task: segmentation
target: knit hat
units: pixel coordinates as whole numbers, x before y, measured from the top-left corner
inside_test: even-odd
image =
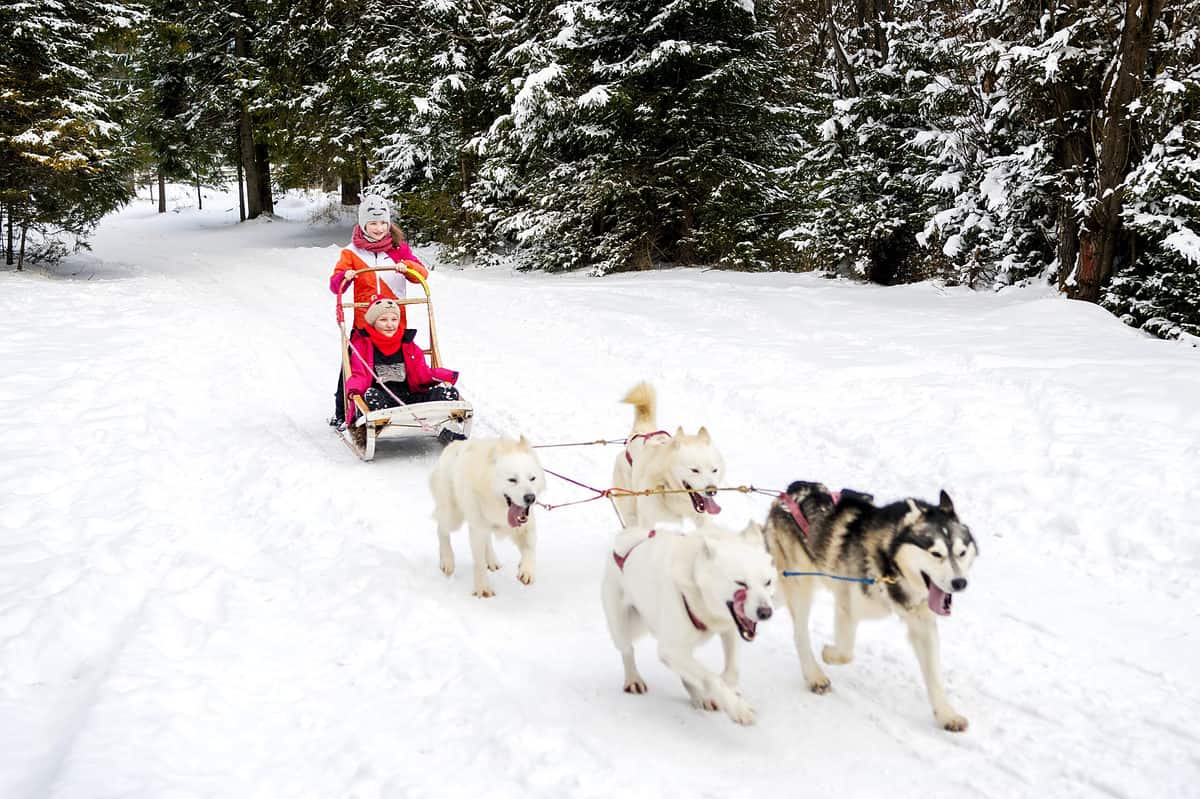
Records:
[[[378,221],[391,222],[391,205],[387,198],[377,194],[363,194],[361,199],[358,211],[358,221],[360,226],[364,228],[369,222]]]
[[[400,315],[401,311],[400,305],[394,300],[387,298],[373,297],[372,301],[365,313],[365,320],[368,324],[373,326],[378,319],[386,312],[390,312]]]

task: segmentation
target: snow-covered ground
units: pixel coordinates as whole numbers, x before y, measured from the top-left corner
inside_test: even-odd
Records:
[[[430,441],[384,443],[375,463],[360,464],[325,424],[336,376],[339,343],[326,278],[350,227],[309,224],[310,199],[292,195],[280,204],[287,219],[236,224],[229,197],[213,196],[198,213],[180,188],[175,212],[160,216],[144,200],[104,221],[93,250],[46,272],[0,277],[0,797],[174,797],[709,796],[1184,796],[1200,785],[1200,520],[1200,350],[1144,337],[1097,308],[1035,289],[983,294],[934,286],[867,287],[802,275],[667,271],[599,278],[437,268],[431,277],[444,353],[478,412],[476,435],[523,433],[540,444],[623,437],[632,413],[617,400],[639,378],[658,386],[662,425],[707,426],[727,458],[729,483],[779,488],[801,477],[873,491],[880,500],[949,491],[982,548],[969,588],[940,627],[947,686],[971,730],[952,735],[935,726],[902,627],[896,620],[863,625],[855,663],[830,669],[834,692],[819,697],[804,690],[786,613],[779,613],[744,650],[742,686],[760,721],[748,729],[695,709],[646,641],[638,648],[649,695],[624,695],[619,657],[609,642],[597,593],[615,518],[601,502],[542,512],[538,580],[528,589],[514,580],[515,552],[503,542],[496,599],[473,599],[468,568],[448,580],[438,571],[426,476],[440,448]],[[613,447],[542,450],[545,466],[594,485],[608,485]],[[721,494],[730,526],[765,515],[767,498]],[[551,478],[550,503],[586,497],[586,492]],[[828,596],[814,614],[818,645],[832,632]],[[458,534],[459,564],[470,564],[464,534]]]

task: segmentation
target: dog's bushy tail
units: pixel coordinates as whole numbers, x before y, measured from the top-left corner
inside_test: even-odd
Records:
[[[623,403],[634,405],[635,413],[633,432],[650,432],[656,428],[656,393],[653,387],[647,382],[641,382],[631,389],[622,400]]]

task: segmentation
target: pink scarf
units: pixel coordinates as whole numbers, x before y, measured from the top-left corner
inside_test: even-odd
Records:
[[[372,241],[367,238],[360,225],[355,225],[352,235],[352,242],[354,246],[366,251],[374,253],[378,253],[388,251],[394,246],[390,232],[377,241]]]

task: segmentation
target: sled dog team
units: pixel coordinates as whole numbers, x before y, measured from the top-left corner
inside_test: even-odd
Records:
[[[648,691],[634,658],[634,640],[647,634],[657,640],[657,657],[679,676],[695,707],[722,711],[739,724],[753,724],[756,712],[738,691],[738,645],[755,639],[758,624],[773,617],[773,594],[780,589],[792,618],[794,639],[805,681],[813,693],[826,694],[832,683],[813,654],[808,619],[815,588],[831,589],[835,598],[834,642],[821,650],[825,664],[842,665],[852,661],[858,621],[897,614],[905,623],[937,724],[950,731],[964,731],[968,724],[947,699],[940,671],[937,617],[950,615],[954,595],[965,589],[978,546],[944,490],[935,505],[912,497],[878,507],[869,493],[831,490],[818,482],[795,481],[772,505],[763,524],[752,522],[736,534],[715,524],[720,508],[714,498],[724,478],[724,461],[704,426],[691,436],[679,428],[672,434],[657,428],[655,391],[642,382],[622,400],[634,406],[634,421],[627,444],[614,463],[613,485],[635,492],[659,490],[664,492],[614,498],[622,525],[607,555],[601,594],[609,631],[624,665],[624,691],[636,695]],[[544,473],[530,444],[524,439],[476,439],[453,442],[443,450],[430,478],[442,573],[452,576],[456,565],[450,534],[466,522],[472,558],[474,596],[495,596],[488,572],[500,569],[492,538],[510,536],[521,554],[516,577],[526,586],[534,581],[536,530],[532,507],[546,487]],[[716,634],[724,652],[724,670],[717,675],[694,657],[695,650]]]

